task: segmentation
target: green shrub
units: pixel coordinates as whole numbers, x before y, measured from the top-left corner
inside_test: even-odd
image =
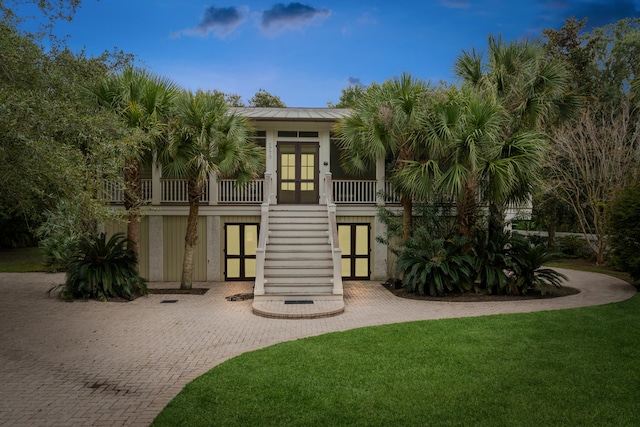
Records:
[[[546,268],[541,268],[542,265],[553,259],[556,254],[550,252],[545,245],[533,245],[526,239],[514,235],[509,241],[510,246],[509,253],[511,264],[512,288],[510,293],[517,294],[524,294],[530,289],[537,289],[543,292],[550,286],[560,287],[563,279],[567,280],[566,276],[552,269]]]
[[[475,237],[474,248],[474,266],[479,288],[483,290],[488,294],[502,294],[509,293],[511,288],[509,271],[512,263],[508,248],[510,240],[509,235],[505,234],[499,234],[491,240],[487,240],[486,233],[482,232],[478,232]]]
[[[433,239],[424,228],[419,228],[414,232],[414,236],[407,240],[398,259],[398,269],[403,276],[403,284],[408,291],[422,295],[428,293],[433,296],[443,295],[445,291],[465,291],[471,289],[473,280],[473,262],[470,256],[462,254],[462,250],[466,243],[466,239],[459,237],[448,239]]]
[[[611,206],[610,211],[610,218],[608,223],[609,237],[609,241],[612,251],[612,262],[614,266],[623,271],[629,272],[631,276],[634,280],[640,280],[640,184],[636,184],[625,189]]]
[[[65,271],[69,263],[73,259],[76,247],[81,238],[90,234],[83,227],[83,219],[78,206],[66,201],[61,201],[54,211],[45,211],[45,220],[37,230],[37,234],[40,240],[39,247],[44,251],[44,264],[48,271]]]
[[[110,297],[119,297],[132,300],[135,296],[148,293],[145,279],[137,274],[137,257],[135,252],[127,249],[127,240],[122,233],[113,235],[110,239],[106,241],[106,234],[101,234],[83,238],[78,242],[76,254],[68,265],[67,276],[62,296],[66,298],[80,299],[97,298],[101,300],[105,300]]]
[[[574,235],[568,235],[566,236],[556,237],[556,243],[555,248],[564,258],[583,258],[587,259],[593,256],[593,253],[589,247],[588,244],[582,236]]]

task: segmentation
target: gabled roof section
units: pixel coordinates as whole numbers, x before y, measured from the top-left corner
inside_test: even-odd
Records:
[[[334,122],[346,116],[350,113],[351,109],[327,108],[274,108],[252,107],[232,107],[232,110],[246,117],[256,121],[306,121],[329,122]]]

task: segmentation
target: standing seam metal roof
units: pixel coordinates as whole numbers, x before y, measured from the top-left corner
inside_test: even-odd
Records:
[[[325,108],[275,108],[253,107],[233,107],[232,110],[246,117],[254,120],[263,121],[336,121],[346,116],[350,113],[351,109]]]

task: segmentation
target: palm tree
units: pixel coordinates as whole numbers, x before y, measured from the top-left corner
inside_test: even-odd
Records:
[[[412,182],[405,179],[410,175],[409,171],[428,174],[432,165],[429,160],[427,147],[423,144],[424,139],[420,127],[421,117],[425,114],[432,91],[428,84],[405,73],[400,76],[387,81],[380,85],[375,84],[368,87],[357,101],[351,114],[340,121],[335,128],[341,153],[341,161],[344,168],[351,173],[362,173],[374,165],[378,158],[385,158],[390,168],[387,175],[400,199],[403,209],[403,241],[411,235],[413,200],[418,194],[424,192],[425,184],[428,180],[415,178],[420,174],[414,172]]]
[[[247,119],[230,111],[223,96],[218,93],[192,92],[182,92],[175,102],[175,115],[169,125],[168,132],[162,143],[158,154],[166,175],[188,179],[189,212],[185,237],[185,249],[181,282],[181,289],[190,289],[192,285],[193,257],[197,240],[197,230],[199,205],[209,174],[214,173],[228,177],[235,176],[240,185],[257,177],[264,169],[265,157],[263,149],[250,142],[253,135],[251,127]]]
[[[506,42],[499,37],[489,36],[487,61],[481,53],[463,51],[456,62],[455,71],[465,85],[471,87],[482,95],[496,99],[507,115],[501,125],[501,136],[494,158],[485,165],[484,194],[490,206],[490,234],[501,228],[504,218],[504,207],[509,203],[526,201],[540,177],[540,164],[548,143],[542,132],[572,117],[578,111],[582,99],[571,91],[571,73],[565,64],[558,60],[549,59],[541,43],[536,41]]]
[[[177,85],[168,79],[157,76],[145,70],[131,67],[127,67],[117,74],[111,75],[90,91],[101,105],[115,112],[125,122],[126,126],[134,130],[135,137],[132,143],[137,144],[135,155],[128,158],[124,167],[124,206],[127,212],[128,220],[127,236],[128,240],[128,248],[134,251],[137,257],[139,253],[141,207],[143,203],[141,172],[143,166],[151,163],[151,155],[154,149],[156,137],[160,134],[178,91]]]

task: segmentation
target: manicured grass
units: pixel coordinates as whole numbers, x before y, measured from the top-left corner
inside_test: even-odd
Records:
[[[283,343],[235,357],[188,384],[154,421],[154,426],[424,426],[568,426],[640,426],[640,335],[638,331],[640,296],[624,302],[603,306],[568,310],[418,322],[364,328]]]
[[[34,247],[29,248],[24,248],[9,250],[0,250],[0,272],[38,272],[45,271],[43,263],[43,254],[41,249]]]

